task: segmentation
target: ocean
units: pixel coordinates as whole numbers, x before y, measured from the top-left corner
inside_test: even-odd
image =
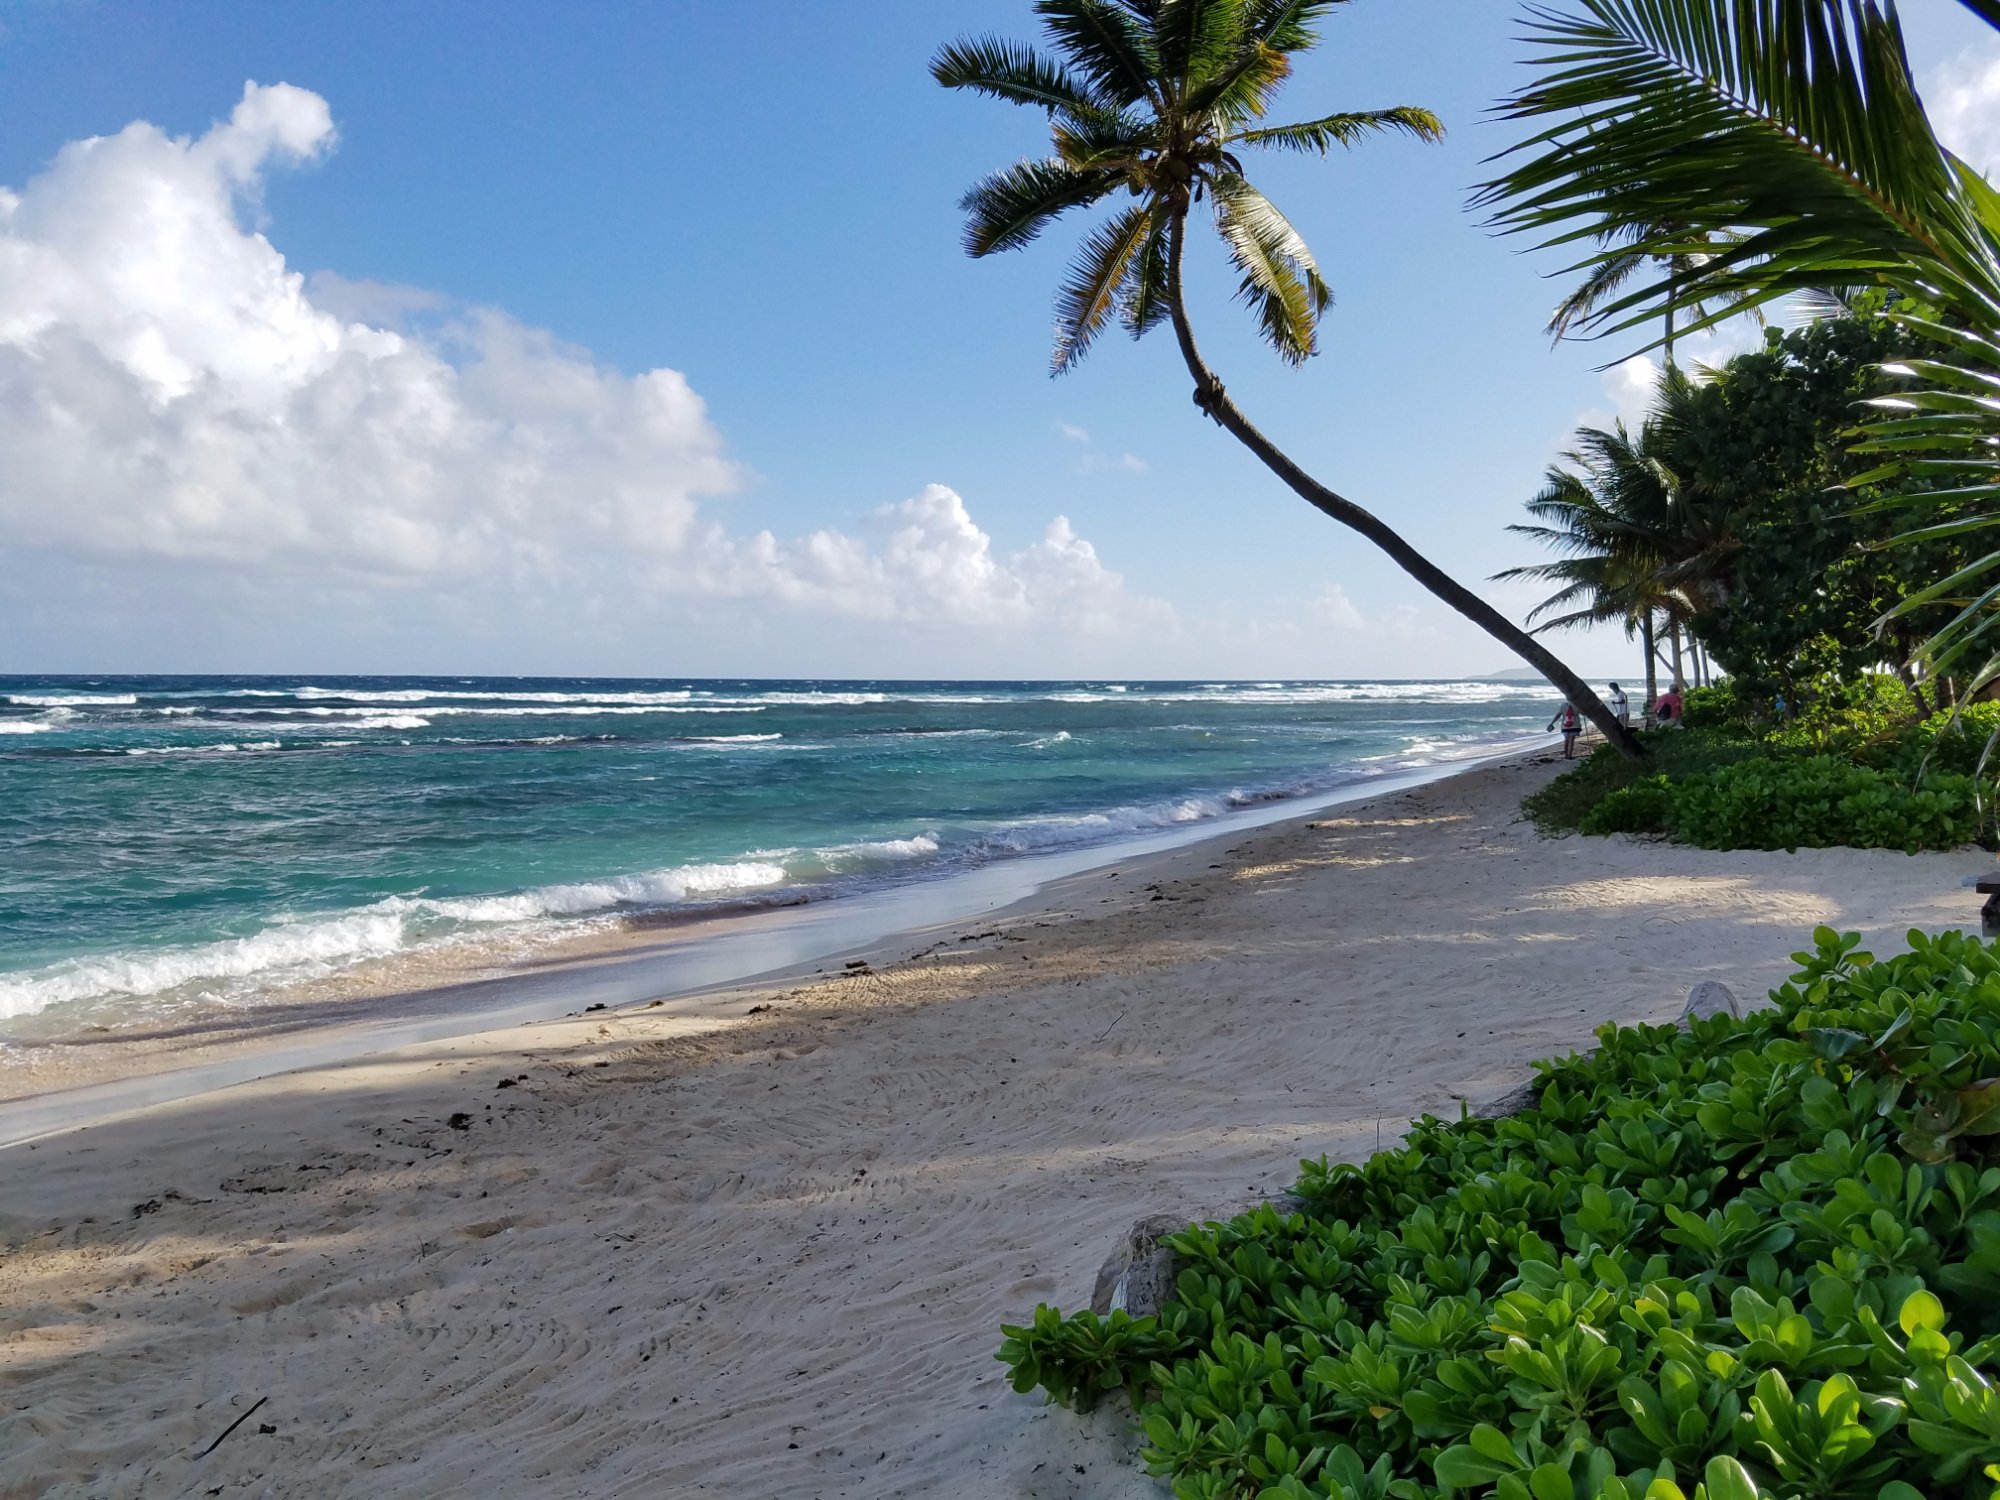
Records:
[[[731,912],[935,879],[1041,851],[1101,845],[1525,742],[1544,729],[1553,701],[1546,687],[1504,682],[849,682],[413,677],[26,677],[0,677],[0,1047],[108,1029],[154,1026],[202,1009],[252,1007],[279,990],[369,966],[417,965],[445,949],[490,948],[499,967],[545,944],[639,917]]]

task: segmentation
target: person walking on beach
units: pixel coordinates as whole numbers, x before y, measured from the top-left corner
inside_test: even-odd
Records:
[[[1553,731],[1560,722],[1563,737],[1565,760],[1573,758],[1576,744],[1581,731],[1581,716],[1573,703],[1566,702],[1546,727]]]
[[[1629,727],[1629,698],[1616,681],[1609,683],[1609,697],[1608,704],[1621,727]]]

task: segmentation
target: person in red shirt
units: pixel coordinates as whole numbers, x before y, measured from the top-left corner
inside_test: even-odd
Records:
[[[1653,708],[1654,717],[1661,727],[1681,727],[1684,712],[1683,687],[1677,681],[1669,691],[1660,696]]]
[[[1551,731],[1560,723],[1564,741],[1565,759],[1573,758],[1575,745],[1581,732],[1581,716],[1573,703],[1565,703],[1561,710],[1552,718],[1547,727]]]

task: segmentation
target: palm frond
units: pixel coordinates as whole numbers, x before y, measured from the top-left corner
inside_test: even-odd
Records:
[[[960,200],[959,207],[968,215],[962,241],[968,253],[976,257],[1019,248],[1033,241],[1048,224],[1067,210],[1093,202],[1116,187],[1118,178],[1110,172],[1079,171],[1058,160],[1024,160],[981,179]]]
[[[1151,230],[1130,266],[1127,283],[1122,292],[1122,322],[1135,340],[1172,316],[1170,261],[1170,215],[1155,211]]]
[[[1077,170],[1107,170],[1128,173],[1140,172],[1148,154],[1159,146],[1159,130],[1153,121],[1118,112],[1087,121],[1058,119],[1052,123],[1051,133],[1057,157]]]
[[[1108,0],[1038,0],[1036,11],[1048,36],[1086,77],[1101,96],[1118,107],[1128,108],[1147,102],[1156,91],[1157,58],[1147,28],[1129,10]]]
[[[1628,249],[1622,252],[1597,258],[1589,267],[1585,279],[1557,305],[1545,329],[1553,338],[1560,340],[1609,300],[1636,274],[1646,266],[1646,256],[1641,252]]]
[[[1446,131],[1434,112],[1419,107],[1401,106],[1381,110],[1339,113],[1304,122],[1245,131],[1234,138],[1241,144],[1279,148],[1325,155],[1336,147],[1351,147],[1370,136],[1399,130],[1427,143],[1442,140]]]
[[[1052,374],[1061,375],[1081,359],[1117,309],[1121,289],[1128,283],[1132,268],[1156,227],[1153,215],[1146,207],[1130,207],[1094,230],[1083,243],[1057,296],[1055,345],[1052,357]]]
[[[1350,0],[1249,0],[1245,7],[1245,33],[1271,49],[1290,54],[1307,51],[1318,45],[1320,24]]]
[[[1705,292],[1737,297],[1750,307],[1803,288],[1893,279],[1920,264],[1954,309],[2000,306],[2000,265],[1975,191],[1936,140],[1912,85],[1899,22],[1870,0],[1579,0],[1580,16],[1532,10],[1529,35],[1541,76],[1502,107],[1503,116],[1545,127],[1505,155],[1511,168],[1477,197],[1500,229],[1538,233],[1551,245],[1588,239],[1666,260],[1702,253],[1708,236],[1741,229],[1746,235],[1697,264],[1684,264],[1604,309],[1606,322],[1617,329],[1642,323],[1666,299],[1685,303]],[[1718,308],[1689,325],[1696,330],[1729,315]]]
[[[1318,318],[1332,298],[1308,245],[1279,210],[1244,178],[1224,172],[1212,182],[1217,226],[1242,277],[1238,293],[1257,315],[1265,339],[1288,363],[1299,364],[1315,352]]]
[[[1224,73],[1242,44],[1246,19],[1244,0],[1159,0],[1153,28],[1162,80],[1174,101],[1185,101],[1193,97],[1201,86]]]
[[[1291,72],[1290,54],[1310,49],[1317,41],[1317,21],[1344,0],[1250,0],[1244,7],[1236,54],[1230,62],[1189,93],[1184,103],[1191,113],[1211,112],[1231,122],[1263,117],[1270,99]]]
[[[1108,101],[1099,98],[1089,86],[1059,65],[1045,59],[1029,45],[995,37],[977,37],[950,43],[940,49],[930,64],[933,78],[947,88],[966,88],[988,96],[1041,107],[1080,121],[1092,120],[1112,109]]]
[[[2000,0],[1961,0],[1966,6],[1996,29],[2000,29]]]

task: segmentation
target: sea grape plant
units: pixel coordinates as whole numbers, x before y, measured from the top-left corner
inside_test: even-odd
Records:
[[[1018,1386],[1079,1407],[1123,1390],[1145,1431],[1145,1462],[1184,1500],[1420,1500],[1471,1493],[1511,1500],[1782,1500],[1936,1500],[2000,1496],[2000,953],[1969,935],[1910,933],[1908,951],[1878,963],[1855,936],[1821,927],[1765,1010],[1668,1026],[1603,1027],[1595,1051],[1538,1065],[1538,1105],[1513,1118],[1419,1119],[1402,1145],[1356,1164],[1306,1161],[1294,1198],[1169,1238],[1181,1266],[1174,1297],[1156,1318],[1069,1316],[1044,1306],[1000,1348]]]

